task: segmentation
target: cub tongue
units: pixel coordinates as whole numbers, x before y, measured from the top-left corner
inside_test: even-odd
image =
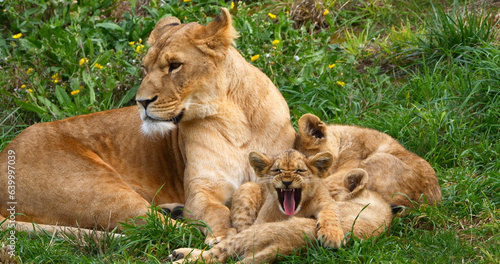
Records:
[[[294,215],[295,211],[295,206],[294,191],[285,191],[283,192],[284,198],[283,205],[285,213],[290,216]]]

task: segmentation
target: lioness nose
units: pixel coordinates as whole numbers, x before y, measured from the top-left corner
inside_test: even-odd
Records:
[[[140,104],[145,108],[143,109],[147,109],[148,105],[153,102],[157,100],[158,98],[158,96],[156,96],[151,99],[137,99],[136,102]]]
[[[288,186],[291,185],[293,181],[283,181],[281,182],[285,185],[285,189],[286,188],[290,187]]]

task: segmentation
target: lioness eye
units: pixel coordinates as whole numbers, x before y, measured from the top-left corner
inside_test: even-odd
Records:
[[[305,172],[307,171],[302,169],[298,169],[294,171],[297,173],[300,173]]]
[[[182,64],[180,63],[170,63],[169,68],[169,72],[173,72],[172,71],[179,68]]]
[[[280,173],[283,171],[280,169],[275,169],[271,171],[275,172]]]

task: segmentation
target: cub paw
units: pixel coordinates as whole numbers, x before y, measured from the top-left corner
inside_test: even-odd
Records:
[[[328,227],[327,225],[323,225],[319,223],[318,222],[317,229],[317,235],[318,239],[324,247],[333,248],[337,248],[341,247],[344,236],[342,229],[338,228]]]
[[[235,228],[229,228],[226,233],[221,235],[208,235],[204,243],[210,246],[213,246],[217,244],[223,240],[225,238],[237,233]]]
[[[201,255],[202,251],[197,249],[187,248],[181,248],[174,250],[168,257],[168,261],[174,263],[183,263],[185,260],[190,259],[196,259]]]

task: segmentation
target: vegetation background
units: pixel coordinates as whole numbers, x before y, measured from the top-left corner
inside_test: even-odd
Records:
[[[443,202],[437,206],[420,206],[403,217],[395,218],[389,231],[374,239],[351,238],[346,246],[337,250],[324,249],[313,243],[310,250],[297,256],[287,256],[282,263],[384,262],[407,263],[500,263],[500,144],[500,92],[499,1],[412,0],[408,1],[382,0],[311,0],[247,1],[229,2],[213,0],[96,0],[80,1],[58,0],[0,0],[0,149],[5,148],[14,137],[31,124],[130,105],[141,80],[141,59],[147,49],[146,40],[156,21],[165,16],[176,16],[183,22],[207,23],[217,15],[220,7],[227,7],[234,17],[234,25],[241,35],[235,45],[249,61],[266,73],[280,89],[289,103],[294,124],[303,113],[314,113],[329,123],[352,124],[375,128],[396,138],[407,148],[428,160],[436,170],[443,193]],[[165,232],[153,213],[148,219],[148,228],[130,228],[124,238],[96,242],[89,237],[78,238],[17,233],[16,261],[20,263],[126,263],[130,262],[157,263],[165,262],[170,251],[178,247],[204,247],[202,234],[194,228],[167,227]],[[1,241],[7,241],[7,231],[0,231]]]

